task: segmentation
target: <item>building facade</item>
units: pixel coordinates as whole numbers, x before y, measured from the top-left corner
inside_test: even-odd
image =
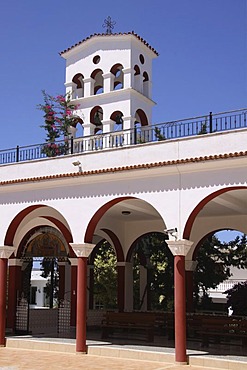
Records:
[[[167,243],[174,256],[175,339],[176,361],[182,363],[186,362],[186,304],[191,304],[193,292],[193,273],[196,263],[196,252],[202,239],[210,233],[224,229],[235,229],[247,234],[247,183],[245,172],[247,161],[246,142],[247,138],[246,119],[246,110],[208,117],[209,130],[203,135],[198,135],[205,124],[205,117],[189,122],[176,122],[165,125],[162,140],[154,139],[155,128],[152,124],[151,111],[154,104],[151,97],[152,73],[152,61],[158,53],[144,40],[134,33],[123,34],[93,35],[61,53],[66,60],[66,91],[72,94],[72,101],[77,105],[78,127],[83,126],[83,137],[77,137],[74,129],[71,154],[50,158],[40,158],[14,163],[6,163],[1,166],[0,191],[1,222],[0,235],[1,244],[0,251],[0,302],[6,302],[6,290],[7,268],[9,272],[7,320],[7,326],[14,330],[19,296],[25,291],[31,267],[30,261],[35,258],[57,259],[59,274],[59,299],[70,300],[70,325],[76,327],[76,343],[78,352],[86,352],[86,317],[91,298],[86,296],[90,275],[90,259],[94,248],[104,239],[114,247],[117,257],[118,311],[133,311],[133,265],[132,256],[133,246],[140,237],[151,232],[167,234]],[[1,345],[5,343],[5,306],[1,303],[0,322]],[[223,130],[222,119],[226,123]]]

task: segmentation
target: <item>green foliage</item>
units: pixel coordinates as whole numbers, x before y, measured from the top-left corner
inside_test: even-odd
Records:
[[[158,141],[166,140],[165,134],[164,136],[161,132],[161,129],[157,127],[155,127],[154,130],[155,137],[156,137]]]
[[[217,285],[222,282],[230,276],[230,267],[224,262],[226,257],[226,252],[224,246],[219,239],[213,236],[205,240],[200,247],[196,259],[198,263],[197,268],[194,275],[195,287],[197,295],[199,294],[199,288],[203,293],[203,295],[207,295],[208,288],[216,288]]]
[[[42,277],[47,278],[47,283],[45,289],[45,294],[47,299],[49,299],[49,305],[51,309],[54,305],[57,306],[58,304],[58,300],[59,280],[59,276],[57,259],[51,259],[53,260],[43,258],[41,265]]]
[[[68,140],[69,136],[69,132],[68,130],[70,126],[74,127],[78,121],[78,117],[73,115],[73,110],[77,109],[77,107],[71,103],[71,98],[70,94],[63,95],[59,95],[55,97],[48,94],[43,90],[42,92],[44,100],[44,104],[39,104],[37,108],[44,112],[44,123],[41,127],[45,129],[46,133],[46,143],[42,149],[42,153],[49,157],[53,157],[58,155],[67,154],[69,146]],[[61,141],[60,136],[63,136],[64,142]],[[60,142],[56,142],[59,138]]]
[[[198,135],[207,134],[208,130],[207,129],[207,116],[205,119],[205,122],[202,123],[200,130],[198,133]]]
[[[96,257],[94,261],[94,299],[102,304],[104,309],[113,309],[117,308],[117,274],[116,267],[117,259],[115,253],[115,251],[106,240],[98,249]]]
[[[247,259],[246,234],[241,237],[237,236],[233,241],[221,243],[217,237],[213,236],[204,241],[198,251],[197,257],[196,259],[198,263],[194,276],[194,281],[195,285],[194,289],[195,295],[196,305],[199,305],[199,301],[201,301],[200,306],[205,309],[209,309],[210,303],[208,295],[208,290],[211,288],[216,288],[217,285],[226,280],[232,275],[230,269],[232,265],[239,268],[247,268]],[[203,298],[199,300],[199,290],[202,292]]]
[[[174,307],[174,259],[166,243],[167,236],[161,233],[152,232],[139,239],[133,251],[133,269],[134,309],[140,310],[146,294],[149,294],[151,305],[148,309],[155,310],[160,310],[173,311]],[[226,243],[222,243],[217,237],[213,236],[205,240],[202,245],[198,250],[197,259],[198,264],[194,276],[194,287],[196,303],[197,306],[208,310],[212,308],[212,303],[208,294],[208,290],[215,287],[220,283],[229,278],[231,275],[230,267],[235,266],[239,268],[247,268],[247,259],[246,236],[244,235]],[[95,279],[94,284],[94,296],[97,301],[101,302],[105,309],[110,309],[117,308],[117,284],[116,257],[115,252],[108,242],[104,242],[99,248],[94,266]],[[140,267],[141,263],[147,270],[147,285],[143,297],[140,297]],[[232,306],[236,313],[243,312],[234,306],[233,301],[237,295],[233,294],[231,300],[229,292],[229,301],[228,306]]]
[[[239,283],[235,285],[230,289],[226,291],[227,295],[227,307],[231,308],[233,311],[233,315],[247,316],[247,281],[241,283]]]
[[[150,233],[139,239],[133,252],[134,282],[134,309],[140,309],[142,305],[144,297],[140,297],[139,286],[139,266],[143,260],[142,255],[144,255],[147,263],[144,267],[147,269],[148,283],[144,294],[150,294],[150,299],[151,305],[150,309],[155,310],[173,310],[173,291],[174,285],[173,262],[173,257],[165,241],[166,237],[163,233]]]

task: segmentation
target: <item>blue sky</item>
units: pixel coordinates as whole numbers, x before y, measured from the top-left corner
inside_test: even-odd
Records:
[[[247,107],[247,80],[246,76],[247,66],[247,5],[245,0],[142,0],[117,2],[112,0],[86,2],[77,0],[70,2],[62,0],[45,0],[41,1],[25,0],[8,0],[1,5],[0,20],[0,43],[1,47],[0,66],[1,95],[0,104],[2,129],[0,139],[0,149],[44,142],[45,132],[39,127],[43,124],[42,113],[36,109],[37,104],[42,103],[42,88],[52,95],[64,93],[65,62],[58,53],[91,34],[105,32],[102,26],[105,18],[109,15],[116,21],[115,32],[126,32],[134,30],[158,51],[160,55],[153,63],[153,98],[157,104],[153,112],[153,123],[207,114],[210,111],[219,112]]]

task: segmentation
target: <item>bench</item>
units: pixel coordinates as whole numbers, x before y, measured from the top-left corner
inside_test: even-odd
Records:
[[[102,339],[106,339],[112,335],[119,337],[129,337],[131,334],[131,338],[139,339],[144,339],[149,342],[154,342],[154,337],[155,315],[147,313],[129,312],[106,312],[104,319],[102,321]]]
[[[202,346],[208,347],[211,339],[215,343],[219,343],[223,341],[231,341],[236,339],[241,341],[242,346],[247,347],[247,320],[240,317],[222,317],[218,316],[216,317],[207,317],[209,318],[203,317],[202,320],[202,326],[201,330],[202,340]]]

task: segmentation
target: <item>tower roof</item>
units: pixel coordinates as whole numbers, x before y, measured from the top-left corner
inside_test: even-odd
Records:
[[[145,40],[133,31],[129,32],[123,33],[113,33],[109,34],[103,33],[95,33],[82,40],[68,48],[64,50],[59,53],[61,56],[67,52],[84,43],[91,39],[98,37],[110,37],[128,35],[132,35],[138,39],[140,41],[156,55],[158,56],[159,55],[157,51]]]

